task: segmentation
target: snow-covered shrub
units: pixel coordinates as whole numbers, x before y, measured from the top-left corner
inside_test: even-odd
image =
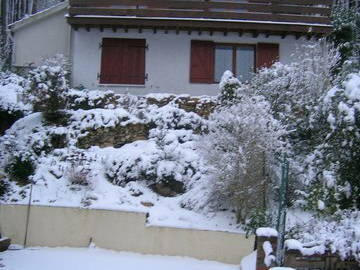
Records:
[[[200,117],[200,116],[193,112],[186,112],[185,110],[178,108],[176,104],[171,103],[160,108],[156,107],[156,108],[150,111],[150,120],[153,126],[157,127],[159,129],[185,129],[192,130],[200,132],[204,127],[204,119]]]
[[[231,71],[225,71],[221,79],[221,81],[219,85],[220,91],[219,100],[220,98],[220,103],[224,105],[233,103],[234,102],[239,98],[238,94],[238,90],[239,90],[241,84],[239,80],[235,77]]]
[[[336,49],[325,43],[321,42],[311,45],[305,45],[298,49],[293,56],[293,63],[286,65],[277,62],[270,68],[261,70],[253,78],[250,82],[249,88],[256,93],[265,96],[270,103],[276,117],[284,123],[288,125],[289,130],[301,128],[301,130],[306,129],[310,122],[310,112],[312,108],[317,105],[317,100],[331,87],[332,75],[333,69],[339,60],[339,55]]]
[[[314,151],[308,155],[307,164],[307,175],[311,174],[315,176],[307,182],[306,189],[306,193],[307,207],[311,209],[327,210],[333,212],[339,208],[347,208],[360,207],[360,152],[359,148],[360,142],[360,73],[350,74],[347,79],[343,83],[330,89],[319,101],[319,108],[313,118],[317,121],[317,125],[322,124],[318,128],[319,131],[317,135],[321,141],[316,147]]]
[[[25,84],[25,89],[23,94],[24,100],[32,104],[34,111],[39,111],[44,113],[44,116],[50,123],[57,122],[60,118],[62,121],[63,115],[60,111],[66,107],[66,94],[68,90],[68,74],[69,76],[68,67],[66,61],[61,55],[44,61],[40,66],[29,72],[28,83]]]
[[[278,121],[274,119],[271,113],[270,105],[263,97],[243,95],[237,103],[229,107],[223,107],[216,111],[210,116],[209,123],[209,131],[201,137],[199,145],[202,151],[202,156],[207,162],[211,169],[210,185],[212,190],[210,201],[219,208],[230,208],[236,211],[238,222],[245,224],[252,211],[262,207],[264,204],[264,190],[267,184],[264,177],[259,178],[255,172],[264,170],[264,160],[267,166],[270,165],[275,153],[281,146],[279,138],[282,134],[282,128]]]
[[[157,174],[156,165],[161,159],[162,152],[157,148],[156,143],[152,141],[148,142],[140,141],[130,144],[128,144],[122,147],[115,152],[105,161],[105,171],[108,178],[112,183],[123,186],[132,181],[143,180],[153,183],[157,180]]]
[[[250,214],[243,227],[246,232],[247,235],[255,233],[256,230],[261,227],[271,226],[273,220],[269,210],[264,208],[258,207],[260,208],[253,209]]]
[[[305,255],[312,255],[316,252],[317,253],[323,254],[327,251],[331,252],[331,253],[340,255],[341,259],[354,259],[360,262],[360,236],[359,229],[360,211],[352,211],[346,210],[344,211],[338,211],[333,215],[320,218],[313,218],[305,223],[304,224],[300,224],[289,232],[288,237],[291,238],[297,239],[296,244],[297,242],[296,248]],[[288,245],[295,240],[287,240],[285,244]]]
[[[11,159],[9,164],[5,167],[5,171],[9,177],[10,180],[15,182],[20,185],[26,185],[30,183],[31,179],[31,177],[34,173],[35,169],[35,165],[33,161],[30,156],[24,155],[18,155],[20,156],[15,156]]]
[[[194,149],[194,136],[191,130],[169,130],[165,131],[158,129],[153,129],[150,133],[150,137],[148,141],[139,141],[125,145],[114,152],[104,163],[106,175],[111,182],[123,186],[132,181],[145,181],[148,186],[152,186],[160,183],[169,187],[181,187],[176,190],[182,190],[189,186],[201,176],[200,165],[200,160]]]
[[[0,198],[4,196],[9,190],[9,185],[5,179],[1,178],[0,179]]]
[[[0,72],[0,134],[7,129],[17,120],[21,118],[29,112],[30,108],[22,103],[18,98],[22,93],[23,89],[20,85],[24,82],[24,78],[21,77],[9,72]]]
[[[71,185],[88,186],[92,185],[91,184],[91,170],[92,162],[94,162],[94,160],[88,157],[85,153],[85,152],[80,150],[74,149],[66,158],[69,164],[66,172],[67,178]]]
[[[116,107],[117,102],[117,98],[114,93],[115,92],[109,91],[98,91],[92,90],[92,91],[84,89],[85,90],[79,90],[71,89],[67,94],[68,103],[67,104],[67,108],[74,110],[83,109],[81,110],[86,110],[98,108],[103,108],[111,109]]]
[[[338,174],[341,168],[348,172],[349,170],[344,163],[346,159],[356,162],[357,150],[345,147],[348,140],[354,137],[356,130],[352,127],[345,127],[346,119],[341,123],[332,126],[331,122],[340,120],[338,114],[342,115],[347,103],[334,98],[331,105],[326,105],[326,100],[331,100],[326,93],[332,93],[335,82],[339,82],[339,78],[334,77],[334,71],[339,61],[339,53],[330,46],[321,42],[310,46],[306,46],[301,49],[302,54],[296,53],[295,62],[288,65],[277,63],[268,69],[261,70],[252,80],[249,87],[265,97],[270,102],[276,118],[286,127],[287,133],[286,137],[289,147],[287,151],[290,160],[291,176],[292,182],[298,196],[291,198],[308,209],[323,212],[334,212],[339,206],[339,199],[349,191],[349,185],[345,184],[347,180]],[[330,107],[337,111],[331,113]],[[336,181],[341,185],[337,187]],[[341,154],[343,149],[345,154]]]

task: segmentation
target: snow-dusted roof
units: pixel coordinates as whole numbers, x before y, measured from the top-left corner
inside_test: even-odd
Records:
[[[20,20],[9,25],[9,29],[13,32],[14,32],[23,27],[48,17],[61,11],[65,10],[68,6],[68,1],[65,1],[49,8],[36,13],[26,17]]]

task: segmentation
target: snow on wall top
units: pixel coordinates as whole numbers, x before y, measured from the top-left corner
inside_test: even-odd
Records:
[[[266,227],[261,227],[263,228],[259,228],[256,230],[256,234],[257,236],[268,237],[276,237],[278,236],[278,232],[275,229]]]

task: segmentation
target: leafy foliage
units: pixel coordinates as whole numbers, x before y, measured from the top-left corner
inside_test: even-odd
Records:
[[[359,45],[357,40],[360,36],[360,15],[355,8],[349,8],[339,3],[333,6],[333,8],[331,17],[333,26],[333,30],[329,36],[328,40],[333,43],[335,47],[339,50],[341,57],[339,62],[336,68],[336,72],[341,72],[345,63],[353,57],[359,57]],[[357,63],[358,68],[360,63]]]
[[[15,182],[19,184],[20,185],[26,185],[30,183],[30,176],[34,174],[35,168],[35,166],[33,162],[30,158],[31,157],[23,156],[15,156],[6,167],[5,171],[8,175],[10,180]]]

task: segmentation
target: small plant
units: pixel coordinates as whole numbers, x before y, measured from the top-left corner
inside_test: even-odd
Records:
[[[257,209],[256,209],[251,213],[244,226],[244,230],[246,231],[246,236],[255,233],[256,229],[262,227],[271,227],[272,219],[265,209],[259,208]]]
[[[5,180],[1,174],[0,177],[0,198],[4,196],[9,190],[9,185]]]
[[[68,181],[69,181],[71,185],[80,186],[90,187],[91,189],[91,164],[93,160],[91,157],[87,157],[84,152],[83,152],[79,150],[75,150],[67,159],[67,161],[71,164],[68,168],[67,173]]]
[[[89,176],[90,170],[84,167],[79,164],[73,164],[70,167],[69,171],[68,169],[68,179],[71,184],[72,185],[89,186]]]
[[[220,86],[219,84],[220,90],[220,95],[219,97],[221,104],[226,105],[230,104],[237,100],[238,98],[238,90],[240,87],[240,81],[235,77],[231,71],[225,71],[221,79]]]
[[[6,166],[5,171],[8,175],[10,180],[13,181],[22,186],[30,183],[31,179],[30,177],[34,174],[35,170],[35,166],[33,162],[29,157],[17,156],[15,157],[14,157],[12,161]]]

